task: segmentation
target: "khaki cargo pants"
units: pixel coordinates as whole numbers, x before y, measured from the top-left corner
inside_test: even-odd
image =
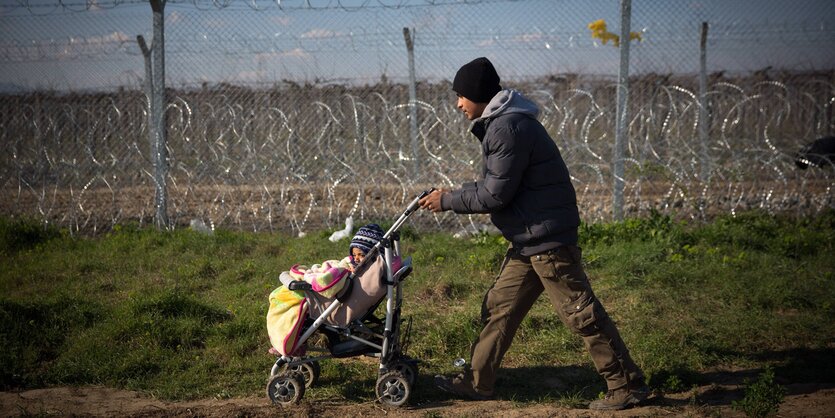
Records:
[[[528,258],[509,250],[498,277],[485,296],[482,307],[482,320],[484,327],[471,349],[471,375],[473,386],[481,394],[492,395],[498,369],[504,355],[508,349],[521,322],[544,289],[562,322],[573,332],[581,336],[598,373],[604,378],[610,390],[620,388],[643,377],[642,373],[632,359],[616,327],[594,294],[581,264],[581,249],[575,246],[563,246]]]

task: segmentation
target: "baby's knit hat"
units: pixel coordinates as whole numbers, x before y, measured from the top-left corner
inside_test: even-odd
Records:
[[[383,238],[384,232],[380,226],[372,223],[361,227],[353,238],[349,247],[349,256],[353,247],[359,248],[365,255]]]
[[[500,78],[491,62],[485,57],[480,57],[462,66],[455,75],[452,88],[458,94],[476,103],[487,103],[502,89],[500,85]]]

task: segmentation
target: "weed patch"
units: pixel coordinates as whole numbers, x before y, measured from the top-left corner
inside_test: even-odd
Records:
[[[43,380],[39,374],[52,361],[61,356],[67,338],[89,327],[102,319],[103,308],[96,303],[64,297],[59,297],[52,301],[22,302],[4,300],[0,301],[0,344],[3,348],[0,352],[0,387],[7,388],[18,386],[37,385],[43,384]]]
[[[745,395],[743,399],[732,402],[733,408],[745,413],[749,417],[763,418],[775,414],[779,406],[786,394],[786,389],[774,382],[774,370],[767,366],[765,370],[756,381],[746,381]]]
[[[0,254],[10,255],[19,251],[33,248],[52,239],[60,237],[61,233],[57,228],[50,226],[46,226],[30,219],[16,219],[0,218]]]

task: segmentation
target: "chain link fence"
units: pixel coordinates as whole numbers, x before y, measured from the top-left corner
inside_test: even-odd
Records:
[[[165,128],[168,171],[165,176],[168,225],[205,223],[212,227],[304,232],[342,227],[345,218],[381,221],[393,218],[416,193],[429,187],[452,187],[477,177],[481,169],[480,148],[457,109],[449,81],[459,66],[480,55],[492,59],[506,87],[520,90],[541,105],[541,120],[559,147],[570,169],[585,222],[612,220],[613,158],[619,52],[611,38],[594,36],[588,25],[602,19],[611,35],[620,33],[620,3],[616,1],[391,0],[217,1],[186,0],[165,2]],[[630,57],[623,181],[624,214],[635,217],[655,211],[681,218],[704,219],[751,208],[808,215],[833,207],[834,167],[798,169],[792,160],[802,144],[835,131],[835,56],[829,52],[835,44],[835,3],[816,1],[759,1],[754,9],[747,0],[653,2],[636,0],[632,3]],[[136,36],[153,41],[152,12],[145,1],[20,0],[0,6],[0,96],[0,132],[5,148],[0,154],[0,189],[5,194],[0,213],[32,217],[84,233],[105,230],[120,222],[152,223],[155,212],[155,178],[144,58]],[[426,215],[413,219],[418,227],[478,230],[489,221],[483,216]],[[700,93],[700,31],[705,21],[709,28],[706,38],[706,89]],[[408,37],[413,41],[415,97],[410,97]],[[701,149],[700,128],[707,133],[706,149]]]

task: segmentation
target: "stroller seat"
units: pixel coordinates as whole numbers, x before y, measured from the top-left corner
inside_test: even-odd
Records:
[[[308,316],[315,319],[323,313],[328,306],[337,301],[343,303],[326,318],[325,324],[337,327],[345,327],[355,320],[363,318],[372,313],[385,297],[387,290],[385,263],[383,256],[378,256],[372,264],[359,275],[352,275],[340,294],[333,298],[328,298],[312,291],[306,292],[309,302]],[[396,258],[393,263],[396,269],[395,276],[402,280],[412,271],[412,261],[410,256],[402,260]]]
[[[382,256],[361,274],[352,278],[343,290],[344,294],[332,299],[324,298],[318,295],[313,298],[318,300],[311,304],[312,308],[308,312],[309,317],[305,324],[305,329],[312,326],[315,319],[321,315],[330,304],[338,301],[343,304],[329,315],[319,329],[327,337],[329,353],[335,358],[343,358],[366,354],[370,355],[379,354],[381,347],[372,345],[372,343],[382,345],[384,320],[375,316],[375,312],[381,303],[386,299],[387,287],[385,267]],[[401,283],[412,271],[412,260],[410,256],[402,260],[395,259],[393,263],[397,269],[391,276]],[[354,339],[347,336],[361,336],[365,341]]]
[[[386,296],[387,290],[385,258],[379,254],[374,260],[362,268],[361,274],[345,274],[343,278],[338,279],[342,288],[334,294],[331,287],[327,292],[317,292],[312,284],[305,281],[292,278],[286,271],[281,274],[282,287],[273,292],[270,312],[268,312],[268,329],[274,346],[279,353],[290,355],[304,349],[303,344],[299,344],[299,337],[312,325],[313,321],[318,318],[335,302],[340,304],[324,318],[322,325],[337,328],[347,328],[350,324],[368,319]],[[397,269],[393,277],[404,278],[412,271],[411,257],[402,260],[398,257],[393,260],[393,267]]]

